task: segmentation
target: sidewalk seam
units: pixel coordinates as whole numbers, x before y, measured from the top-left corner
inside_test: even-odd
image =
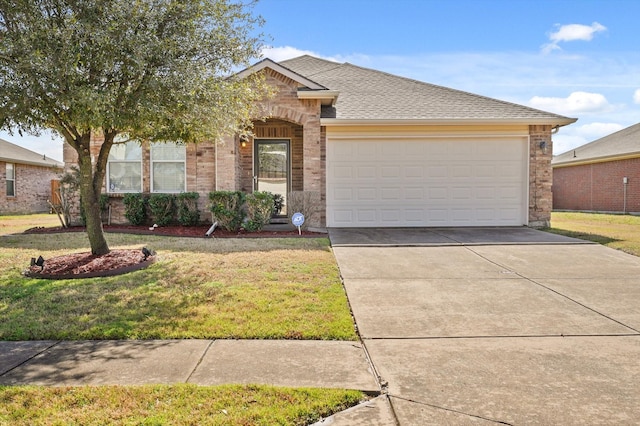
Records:
[[[188,376],[185,382],[185,383],[189,383],[192,377],[202,363],[209,350],[215,341],[216,340],[210,340],[209,343],[203,352],[198,361]]]
[[[23,366],[35,358],[48,351],[54,347],[60,344],[62,341],[55,341],[54,343],[38,352],[32,356],[24,360],[18,364],[4,372],[5,373],[0,374],[0,377],[4,376],[13,371]]]

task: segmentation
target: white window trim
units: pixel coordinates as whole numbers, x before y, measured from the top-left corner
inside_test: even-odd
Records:
[[[163,193],[176,194],[186,192],[187,188],[187,158],[186,145],[185,148],[185,156],[183,160],[155,160],[153,157],[153,150],[154,144],[152,143],[149,148],[150,149],[150,153],[149,157],[150,161],[150,167],[151,193]],[[180,190],[173,190],[169,191],[165,190],[156,190],[154,187],[154,163],[180,163],[184,164],[184,178],[183,176],[184,187]],[[165,144],[163,141],[162,144]],[[172,142],[165,142],[170,143]]]
[[[14,163],[6,163],[5,170],[6,182],[13,182],[13,194],[6,193],[7,198],[8,197],[16,197],[16,164]],[[13,173],[13,175],[10,179],[8,173],[7,169],[10,164],[12,167]],[[7,189],[5,184],[5,190]]]

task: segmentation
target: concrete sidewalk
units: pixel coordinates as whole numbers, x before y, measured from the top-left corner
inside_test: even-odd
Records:
[[[201,385],[242,384],[267,384],[276,386],[356,389],[375,394],[380,391],[361,344],[357,342],[333,341],[228,340],[153,340],[149,341],[62,341],[0,342],[0,385],[35,385],[58,386],[95,385],[129,385],[191,383]]]

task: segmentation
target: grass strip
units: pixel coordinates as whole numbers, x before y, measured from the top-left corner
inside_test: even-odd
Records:
[[[306,425],[357,404],[367,397],[361,392],[348,390],[303,388],[297,389],[262,386],[245,386],[235,385],[208,387],[183,384],[179,385],[53,387],[20,386],[16,387],[0,387],[0,425],[131,425]]]

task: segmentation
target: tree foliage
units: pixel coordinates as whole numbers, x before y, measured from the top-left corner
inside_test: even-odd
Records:
[[[258,117],[257,102],[270,94],[260,75],[242,79],[229,78],[233,72],[258,56],[261,45],[259,37],[252,34],[262,19],[252,16],[250,6],[232,3],[228,0],[0,0],[0,128],[35,134],[46,128],[53,129],[76,151],[80,177],[81,196],[87,217],[87,229],[93,253],[100,254],[108,252],[100,223],[98,202],[104,180],[108,155],[112,145],[127,140],[190,142],[215,141],[225,134],[231,134],[249,128],[252,118]],[[91,134],[102,136],[104,140],[99,153],[90,153]]]

